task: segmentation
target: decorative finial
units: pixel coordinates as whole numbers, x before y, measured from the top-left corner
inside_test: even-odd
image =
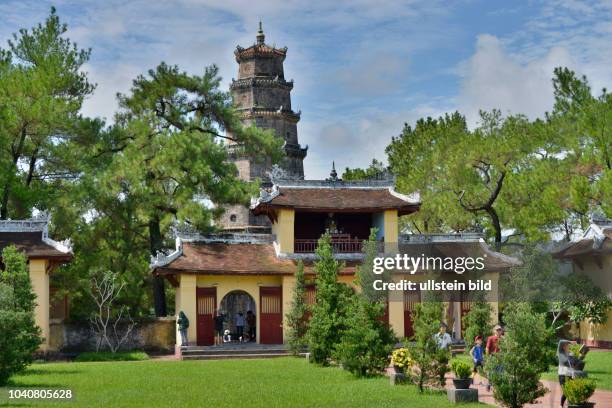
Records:
[[[262,22],[260,20],[259,23],[259,29],[256,37],[258,46],[259,45],[263,45],[264,43],[265,37],[262,26]]]
[[[330,178],[327,180],[333,182],[338,181],[337,173],[335,167],[335,161],[333,161],[332,164],[332,170],[330,173]]]

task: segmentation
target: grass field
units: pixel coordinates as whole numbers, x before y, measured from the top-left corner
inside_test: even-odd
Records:
[[[323,407],[391,407],[406,406],[424,408],[452,407],[443,392],[430,392],[421,396],[413,385],[390,386],[388,378],[356,379],[346,372],[338,368],[322,368],[310,365],[304,359],[287,358],[256,360],[174,361],[157,361],[35,364],[27,372],[12,379],[12,386],[39,388],[68,388],[73,390],[75,396],[74,401],[42,404],[38,403],[29,406],[104,407]],[[462,407],[478,406],[474,404]]]

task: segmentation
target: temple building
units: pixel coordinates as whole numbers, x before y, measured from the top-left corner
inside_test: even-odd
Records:
[[[204,346],[213,344],[215,312],[219,311],[226,316],[225,328],[235,335],[234,315],[251,311],[256,315],[256,342],[264,344],[282,344],[286,337],[285,317],[290,308],[295,282],[297,260],[303,260],[309,284],[306,299],[308,303],[314,302],[315,294],[313,262],[318,238],[325,232],[330,233],[335,257],[343,261],[345,265],[339,274],[339,281],[354,287],[356,267],[363,261],[362,245],[372,229],[376,227],[382,255],[397,253],[398,249],[416,256],[426,253],[442,257],[483,257],[487,258],[485,275],[496,283],[500,273],[518,264],[516,260],[490,250],[481,237],[474,234],[452,235],[405,235],[399,233],[399,217],[418,211],[420,204],[418,195],[404,195],[395,191],[393,179],[356,182],[345,182],[333,177],[327,180],[303,180],[273,179],[271,189],[262,189],[261,196],[252,203],[250,210],[253,215],[266,217],[271,224],[271,233],[227,233],[208,235],[178,233],[175,250],[167,255],[160,254],[152,263],[153,273],[167,278],[176,288],[176,311],[183,311],[195,324],[189,326],[190,345]],[[412,313],[415,304],[421,301],[421,294],[408,291],[402,294],[389,295],[386,318],[398,337],[410,337],[412,333]],[[469,311],[470,300],[449,302],[446,318],[458,339],[462,337],[461,317]],[[393,281],[425,279],[425,274],[393,273]],[[497,309],[493,317],[497,319]]]
[[[49,342],[50,336],[50,325],[53,320],[62,320],[67,316],[68,310],[67,298],[63,297],[59,299],[54,296],[54,288],[49,279],[55,268],[64,263],[71,261],[73,256],[69,241],[58,242],[50,238],[48,232],[48,218],[44,215],[37,218],[26,220],[0,220],[0,251],[6,247],[12,245],[27,256],[30,277],[33,291],[36,296],[35,323],[40,327],[44,340],[40,351],[47,351],[54,348]]]

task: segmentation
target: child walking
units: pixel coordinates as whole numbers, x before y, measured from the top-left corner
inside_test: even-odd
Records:
[[[477,373],[479,375],[479,368],[484,369],[483,363],[484,361],[484,352],[482,344],[483,342],[483,337],[479,335],[474,338],[474,344],[469,353],[472,358],[473,363],[473,367],[472,384]]]

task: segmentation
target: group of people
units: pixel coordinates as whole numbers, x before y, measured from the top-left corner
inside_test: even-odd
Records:
[[[474,345],[469,352],[473,362],[473,377],[477,374],[482,375],[482,370],[484,370],[484,362],[485,356],[491,355],[500,351],[499,342],[504,333],[503,328],[499,325],[495,325],[493,334],[487,338],[485,347],[483,349],[483,337],[479,335],[474,338]],[[448,349],[452,343],[452,339],[450,335],[447,331],[447,325],[441,321],[439,331],[434,337],[435,340],[439,349]],[[490,381],[487,385],[487,390],[490,391],[491,386]]]
[[[558,379],[562,389],[567,380],[582,375],[582,370],[584,367],[584,357],[588,351],[588,347],[582,346],[579,356],[574,355],[570,350],[571,341],[565,340],[560,340],[557,347],[558,369]],[[476,336],[474,340],[474,345],[469,352],[473,362],[473,376],[479,373],[482,377],[480,370],[484,370],[484,363],[485,357],[500,352],[499,342],[504,333],[503,327],[497,325],[494,329],[494,334],[487,339],[485,348],[483,350],[483,340],[482,336]],[[563,392],[560,401],[561,407],[563,407],[567,399]],[[487,383],[487,391],[491,390],[491,382]],[[503,369],[498,366],[497,370]]]
[[[234,324],[236,329],[235,336],[235,340],[239,342],[250,342],[256,340],[256,316],[251,310],[247,310],[246,317],[240,310],[234,317]],[[224,314],[219,310],[217,310],[214,317],[215,335],[215,345],[232,342],[234,340],[229,329],[224,329],[224,325],[226,318]],[[245,337],[245,322],[248,329],[248,332]]]
[[[234,317],[234,324],[236,329],[235,340],[241,342],[249,342],[256,341],[256,316],[251,310],[247,310],[246,317],[242,312],[238,312]],[[229,329],[224,329],[224,324],[226,320],[225,316],[220,310],[216,310],[213,318],[214,322],[215,335],[214,344],[217,345],[234,341],[231,333]],[[189,325],[189,320],[183,311],[180,311],[177,320],[182,345],[188,345],[188,340],[187,336]],[[245,326],[245,322],[248,329],[246,336],[244,332]]]
[[[473,365],[473,378],[477,373],[484,377],[481,372],[484,370],[484,364],[485,356],[489,356],[499,352],[500,351],[499,342],[504,333],[503,328],[499,325],[494,326],[494,333],[487,338],[484,350],[483,347],[483,337],[479,335],[475,337],[474,344],[469,353],[472,359]],[[489,392],[491,388],[491,384],[489,381],[486,386]]]

